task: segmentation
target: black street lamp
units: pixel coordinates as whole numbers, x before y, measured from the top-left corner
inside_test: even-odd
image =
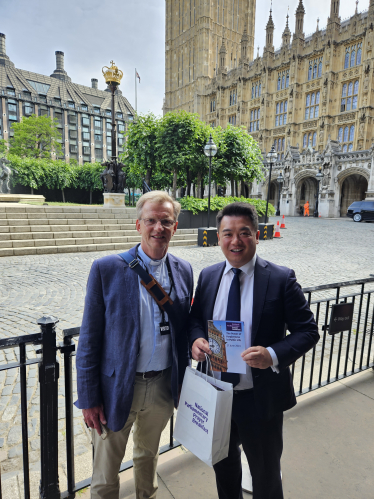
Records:
[[[277,180],[279,188],[278,193],[278,204],[277,209],[276,216],[280,216],[280,205],[281,189],[284,179],[282,173],[282,171],[280,171],[280,172],[276,180]]]
[[[208,194],[208,221],[207,228],[211,227],[210,226],[210,208],[211,186],[211,162],[212,158],[216,155],[217,151],[217,147],[214,142],[212,138],[212,137],[211,133],[207,144],[205,145],[204,149],[204,153],[209,159],[209,173]]]
[[[272,170],[273,165],[277,158],[277,154],[274,147],[274,144],[273,144],[270,151],[267,155],[267,159],[270,165],[269,174],[268,186],[267,199],[266,208],[265,219],[265,223],[269,222],[268,221],[268,217],[267,216],[268,212],[268,208],[270,193],[271,176]]]
[[[316,175],[317,183],[318,181],[317,187],[317,191],[316,208],[314,212],[314,217],[318,218],[319,215],[318,214],[319,197],[320,189],[320,183],[323,179],[324,175],[322,171],[322,167],[320,165],[318,173]]]
[[[110,67],[103,67],[102,72],[112,96],[111,103],[111,144],[112,152],[111,159],[107,158],[107,161],[103,162],[101,166],[105,166],[105,170],[100,175],[103,185],[105,193],[119,193],[123,194],[125,185],[126,176],[122,169],[125,165],[117,162],[117,140],[115,116],[115,92],[120,84],[121,80],[123,76],[123,72],[117,68],[112,60]]]

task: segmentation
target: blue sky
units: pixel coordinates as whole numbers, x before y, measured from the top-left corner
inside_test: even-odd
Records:
[[[7,53],[18,68],[49,75],[55,68],[55,50],[65,51],[65,69],[74,82],[90,86],[91,78],[98,78],[101,90],[106,87],[100,70],[113,59],[124,73],[121,88],[134,107],[134,71],[136,67],[141,77],[141,83],[138,87],[138,112],[152,111],[156,114],[161,114],[164,94],[164,70],[165,2],[160,0],[66,0],[62,1],[50,0],[1,0],[0,5],[0,31],[6,35]],[[320,28],[325,27],[329,10],[329,2],[320,0],[303,0],[306,12],[305,23],[305,35],[315,32],[317,17],[320,17]],[[293,32],[295,19],[294,14],[299,0],[290,0],[290,2],[279,1],[273,3],[273,17],[275,24],[274,42],[276,47],[280,47],[282,34],[285,24],[288,4],[290,8],[290,27]],[[265,39],[265,27],[269,14],[270,0],[257,1],[255,48],[259,45],[261,54]],[[353,15],[356,3],[351,0],[342,0],[340,10],[342,19]],[[359,11],[368,9],[369,0],[359,2]]]

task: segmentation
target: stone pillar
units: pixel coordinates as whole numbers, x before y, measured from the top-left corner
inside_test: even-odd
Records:
[[[371,164],[370,175],[368,183],[368,189],[366,193],[366,198],[364,199],[374,201],[374,153],[373,155],[374,151],[372,153],[371,160]]]

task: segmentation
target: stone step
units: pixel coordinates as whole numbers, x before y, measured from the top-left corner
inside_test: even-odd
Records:
[[[123,218],[114,218],[114,214],[112,218],[96,218],[92,219],[88,218],[62,219],[52,219],[48,218],[36,219],[24,219],[26,218],[19,219],[0,219],[0,227],[15,226],[24,226],[47,225],[74,225],[97,224],[111,223],[126,224],[131,224],[135,225],[136,220]]]
[[[0,226],[0,233],[12,233],[35,232],[50,232],[83,231],[112,230],[118,230],[116,231],[126,230],[125,225],[123,224],[100,224],[102,223],[93,225],[89,224],[73,225],[46,225],[26,226],[28,225],[20,226]],[[134,224],[132,227],[134,228]]]
[[[50,232],[14,232],[0,233],[0,242],[6,241],[17,240],[48,239],[56,238],[57,239],[74,237],[75,238],[100,237],[137,236],[138,232],[130,225],[131,229],[126,228],[119,230],[98,230],[94,231],[84,230],[72,231]],[[174,238],[180,235],[197,235],[198,229],[178,229],[175,234]]]
[[[117,234],[117,236],[109,236],[104,232],[100,237],[83,237],[77,238],[73,237],[61,238],[37,239],[10,240],[6,241],[0,241],[0,248],[11,248],[34,247],[55,246],[78,245],[103,244],[108,243],[125,243],[130,242],[134,244],[141,241],[140,235],[134,236],[123,236]],[[192,234],[177,234],[173,236],[173,241],[181,241],[193,239],[194,235]]]
[[[136,208],[129,207],[123,208],[107,208],[101,207],[79,206],[74,207],[50,206],[31,206],[33,205],[23,206],[2,206],[0,202],[0,213],[69,213],[121,213],[119,212],[128,213],[134,215],[136,214]]]
[[[40,219],[46,219],[50,220],[61,219],[99,219],[103,218],[110,219],[127,219],[136,220],[133,214],[126,213],[122,212],[116,213],[99,213],[95,212],[89,213],[68,213],[63,213],[0,213],[0,220],[17,220]]]
[[[31,246],[15,248],[0,248],[0,256],[19,256],[24,255],[45,254],[62,253],[85,252],[97,251],[118,250],[124,250],[129,249],[134,246],[134,242],[123,242],[117,243],[113,242],[107,243],[70,245],[52,246]],[[170,240],[170,246],[192,246],[197,244],[196,236],[192,239],[174,240]]]

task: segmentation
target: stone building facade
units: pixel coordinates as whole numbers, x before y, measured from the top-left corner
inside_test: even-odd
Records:
[[[64,52],[56,51],[56,68],[50,76],[46,76],[15,68],[14,64],[9,58],[6,53],[5,35],[0,33],[0,139],[9,139],[12,135],[11,123],[21,120],[22,116],[39,115],[47,115],[57,120],[60,133],[63,153],[62,159],[66,160],[75,159],[81,164],[88,162],[101,161],[111,157],[111,91],[98,89],[98,79],[92,78],[90,87],[73,83],[64,68]],[[119,133],[126,130],[129,121],[133,120],[135,112],[131,105],[118,88],[115,97],[115,107],[117,130],[117,147],[118,153],[122,152],[125,138]]]
[[[325,176],[322,187],[320,208],[322,216],[339,216],[345,214],[348,201],[374,197],[374,188],[371,145],[374,140],[374,0],[370,0],[368,11],[360,13],[356,10],[351,18],[342,21],[339,14],[340,0],[331,0],[326,28],[320,30],[318,21],[316,30],[310,37],[304,34],[305,9],[302,0],[298,4],[295,14],[295,26],[292,34],[287,14],[282,37],[282,46],[276,50],[273,43],[274,23],[271,10],[267,24],[265,44],[262,56],[252,57],[253,51],[255,0],[226,1],[231,16],[234,7],[243,13],[237,24],[238,32],[232,30],[217,18],[218,0],[210,2],[196,0],[198,15],[195,26],[179,32],[177,28],[179,19],[176,0],[171,0],[167,3],[166,77],[165,110],[182,109],[195,112],[212,127],[230,124],[244,126],[258,143],[264,155],[274,144],[278,157],[271,184],[271,200],[278,204],[278,187],[275,180],[281,169],[286,179],[281,194],[281,210],[289,215],[296,215],[307,199],[313,209],[317,194],[316,168],[321,166]],[[208,51],[204,59],[197,61],[191,78],[186,68],[182,67],[182,78],[178,78],[180,54],[185,54],[187,39],[191,45]],[[260,185],[242,186],[242,191],[251,196],[266,197],[268,180]],[[214,51],[218,43],[220,47],[217,58]],[[237,43],[240,29],[240,51]]]

